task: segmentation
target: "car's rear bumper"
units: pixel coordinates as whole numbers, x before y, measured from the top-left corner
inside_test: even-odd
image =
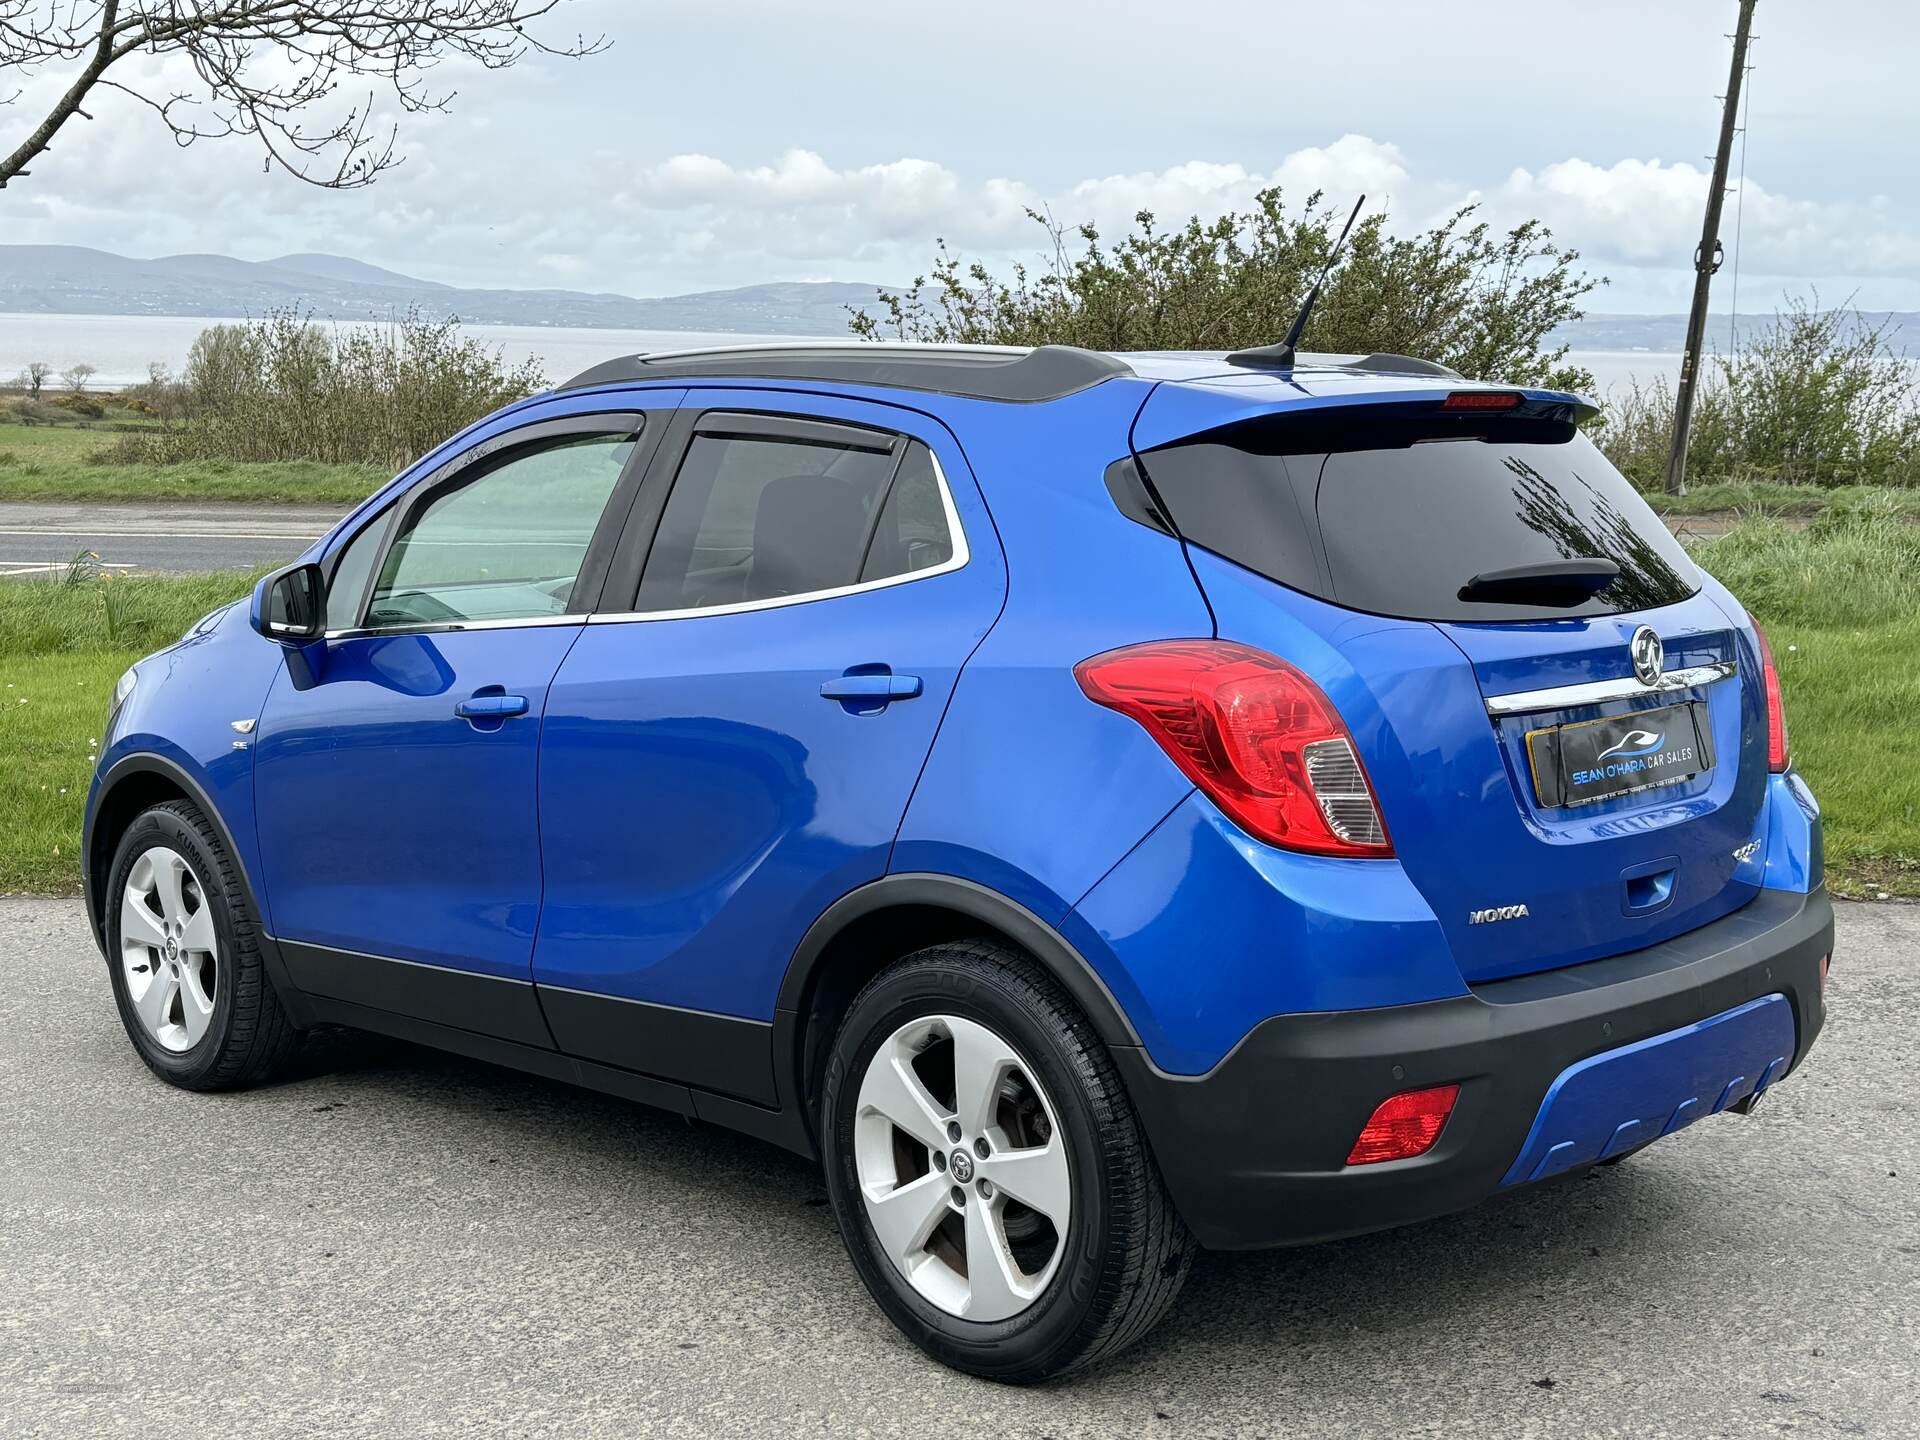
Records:
[[[1632,1148],[1693,1118],[1740,1103],[1784,1072],[1741,1063],[1769,1046],[1788,1050],[1786,1070],[1796,1067],[1816,1038],[1824,1017],[1821,965],[1832,949],[1833,913],[1827,894],[1765,890],[1739,911],[1687,934],[1631,954],[1473,988],[1471,995],[1413,1005],[1275,1017],[1262,1022],[1212,1071],[1192,1078],[1162,1073],[1139,1048],[1115,1050],[1177,1206],[1202,1244],[1212,1248],[1247,1248],[1307,1242],[1391,1227],[1467,1208],[1506,1184],[1525,1183]],[[1415,1159],[1349,1168],[1343,1162],[1378,1102],[1401,1091],[1454,1082],[1461,1084],[1457,1105],[1434,1149]],[[1689,1067],[1694,1051],[1713,1044],[1673,1033],[1772,995],[1782,996],[1793,1023],[1755,1029],[1745,1018],[1710,1032],[1735,1048]],[[1608,1082],[1555,1086],[1570,1069],[1604,1055]],[[1688,1082],[1713,1092],[1686,1112]],[[1573,1091],[1549,1118],[1542,1105]],[[1724,1060],[1725,1081],[1702,1082]],[[1571,1127],[1563,1141],[1547,1121]]]

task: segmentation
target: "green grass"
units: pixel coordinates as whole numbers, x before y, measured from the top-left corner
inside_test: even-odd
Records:
[[[1694,550],[1704,564],[1748,605],[1766,628],[1781,675],[1795,766],[1806,775],[1823,807],[1829,878],[1840,893],[1920,896],[1920,527],[1880,517],[1837,511],[1817,518],[1803,532],[1762,520],[1747,520],[1723,537],[1702,543]]]
[[[67,584],[19,580],[0,582],[0,815],[0,893],[76,894],[79,883],[79,850],[82,809],[115,678],[137,658],[179,638],[202,615],[250,589],[255,576],[225,574],[181,577],[118,577]]]
[[[138,652],[87,652],[23,657],[0,651],[0,801],[8,820],[0,836],[0,893],[74,894],[78,892],[81,815],[114,680]]]
[[[387,469],[366,465],[339,465],[305,461],[269,462],[194,461],[171,464],[102,463],[102,454],[124,436],[126,423],[148,425],[137,416],[125,416],[110,427],[102,422],[24,425],[0,422],[0,501],[244,501],[348,507],[391,479]]]
[[[93,465],[82,460],[48,461],[9,460],[5,447],[0,445],[0,500],[131,502],[159,500],[231,501],[349,507],[391,479],[389,472],[369,466],[323,464],[312,462],[243,462],[207,461],[162,465],[123,464]]]
[[[1801,529],[1754,518],[1695,548],[1702,561],[1749,605],[1767,628],[1782,675],[1796,766],[1806,774],[1824,808],[1829,879],[1840,893],[1920,896],[1920,527],[1860,509],[1836,509]],[[111,684],[131,660],[175,639],[206,611],[249,590],[251,576],[123,577],[66,585],[35,581],[0,582],[0,785],[0,892],[73,893],[77,888],[81,808]]]
[[[91,424],[42,424],[30,425],[0,422],[0,456],[14,456],[20,464],[77,463],[93,452],[113,442],[113,433]]]
[[[1658,513],[1684,515],[1731,513],[1808,519],[1829,509],[1853,509],[1868,505],[1908,518],[1920,518],[1920,490],[1865,486],[1820,487],[1761,482],[1707,484],[1690,488],[1687,494],[1675,497],[1656,491],[1646,494],[1647,501]]]

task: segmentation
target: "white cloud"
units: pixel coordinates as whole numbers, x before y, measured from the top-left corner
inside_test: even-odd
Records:
[[[645,169],[610,197],[603,241],[681,268],[697,268],[733,256],[744,275],[780,275],[859,265],[861,277],[896,278],[925,265],[936,235],[964,253],[993,259],[1030,256],[1041,239],[1027,212],[1044,209],[1068,225],[1090,220],[1110,235],[1129,228],[1142,208],[1173,224],[1194,213],[1210,216],[1251,205],[1260,190],[1278,184],[1298,200],[1321,188],[1339,196],[1367,190],[1378,204],[1410,177],[1405,159],[1396,146],[1349,134],[1325,146],[1296,150],[1265,172],[1234,163],[1192,161],[1163,169],[1089,178],[1050,194],[1019,178],[997,177],[970,184],[944,164],[912,157],[839,169],[814,150],[790,149],[772,163],[743,166],[703,153],[680,154]]]
[[[1277,184],[1295,206],[1319,190],[1335,215],[1359,192],[1403,228],[1417,228],[1476,198],[1497,226],[1537,215],[1597,273],[1613,275],[1610,308],[1672,308],[1684,291],[1708,179],[1703,167],[1653,158],[1563,159],[1482,182],[1428,171],[1396,142],[1351,132],[1261,164],[1215,158],[1038,183],[1030,174],[970,176],[951,163],[909,154],[887,159],[883,140],[850,163],[798,145],[771,157],[688,151],[638,165],[617,148],[545,151],[529,163],[479,109],[415,117],[402,135],[408,162],[369,191],[341,196],[261,172],[257,152],[244,139],[177,150],[153,117],[124,97],[102,95],[93,122],[68,126],[55,151],[0,199],[0,241],[89,244],[139,256],[200,249],[261,258],[294,250],[331,249],[450,283],[503,286],[552,284],[654,295],[804,275],[897,282],[926,271],[935,237],[995,267],[1037,256],[1045,240],[1026,212],[1041,209],[1068,226],[1089,220],[1110,238],[1132,228],[1135,213],[1150,210],[1164,226],[1251,206],[1260,190]],[[1886,294],[1920,296],[1920,234],[1905,198],[1818,199],[1779,193],[1749,177],[1742,210],[1743,304],[1770,304],[1783,286],[1824,282],[1832,293],[1878,277]],[[47,96],[53,77],[34,78],[15,118]],[[170,62],[140,61],[161,82]],[[1723,231],[1732,250],[1732,199]]]
[[[1493,212],[1504,220],[1537,215],[1595,265],[1687,266],[1698,237],[1711,174],[1691,163],[1625,159],[1606,168],[1576,157],[1549,165],[1536,173],[1519,168],[1485,198]],[[1862,202],[1822,202],[1779,195],[1749,176],[1741,193],[1728,194],[1721,228],[1722,242],[1731,256],[1738,213],[1742,265],[1759,273],[1815,279],[1831,275],[1920,276],[1920,234],[1899,228],[1877,196]]]

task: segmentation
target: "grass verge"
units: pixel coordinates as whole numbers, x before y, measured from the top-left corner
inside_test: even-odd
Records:
[[[19,657],[7,651],[0,662],[0,804],[8,820],[0,834],[0,893],[77,894],[81,815],[114,680],[138,652],[89,652]]]
[[[223,502],[228,501],[350,507],[392,478],[387,472],[370,466],[321,464],[312,462],[187,462],[165,465],[129,464],[96,465],[79,458],[28,459],[0,444],[0,501],[142,502],[147,501]]]
[[[253,576],[227,574],[179,577],[118,577],[63,584],[18,580],[0,582],[0,816],[0,893],[74,894],[78,892],[81,815],[115,679],[135,659],[175,640],[205,613],[249,590]]]
[[[1802,530],[1755,518],[1696,548],[1701,560],[1754,610],[1768,630],[1782,675],[1796,766],[1805,773],[1824,807],[1829,879],[1838,894],[1920,896],[1920,647],[1920,528],[1869,510],[1831,511]],[[0,815],[0,892],[74,893],[78,885],[77,850],[83,801],[113,679],[131,660],[177,638],[201,615],[250,588],[252,576],[119,577],[67,585],[24,581],[0,582]]]
[[[352,506],[389,480],[390,473],[376,466],[298,461],[270,462],[191,461],[174,464],[96,463],[94,457],[126,433],[124,425],[115,430],[98,425],[0,423],[0,501],[250,501],[262,503]]]
[[[1657,513],[1677,515],[1727,514],[1745,516],[1809,519],[1830,510],[1869,510],[1920,521],[1920,490],[1857,485],[1826,488],[1759,482],[1698,485],[1681,496],[1669,496],[1658,490],[1644,494],[1649,504]]]
[[[1920,896],[1920,667],[1920,527],[1868,511],[1828,512],[1802,531],[1761,520],[1747,520],[1724,536],[1695,546],[1695,553],[1765,624],[1781,675],[1794,765],[1805,774],[1823,808],[1829,881],[1841,894]]]

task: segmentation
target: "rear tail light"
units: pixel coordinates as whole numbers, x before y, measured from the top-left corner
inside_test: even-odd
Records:
[[[1437,1141],[1457,1101],[1460,1085],[1451,1084],[1396,1094],[1381,1103],[1361,1131],[1346,1160],[1348,1167],[1411,1158],[1429,1151]]]
[[[1137,721],[1218,807],[1251,836],[1275,846],[1317,854],[1377,858],[1393,854],[1372,788],[1343,722],[1318,687],[1297,669],[1266,653],[1234,642],[1194,639],[1147,643],[1097,655],[1074,668],[1078,681],[1088,697]]]
[[[1768,728],[1768,762],[1770,771],[1781,774],[1788,769],[1789,761],[1788,735],[1780,679],[1771,648],[1763,629],[1749,613],[1748,618],[1754,629],[1761,659]]]

